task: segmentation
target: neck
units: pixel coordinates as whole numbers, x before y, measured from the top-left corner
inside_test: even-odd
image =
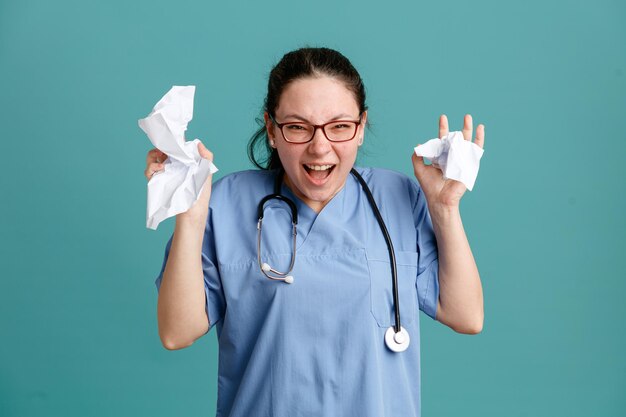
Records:
[[[322,210],[332,199],[343,187],[341,187],[328,199],[323,202],[309,199],[300,192],[293,184],[285,172],[283,181],[287,187],[291,190],[293,194],[301,200],[316,213],[319,214]]]

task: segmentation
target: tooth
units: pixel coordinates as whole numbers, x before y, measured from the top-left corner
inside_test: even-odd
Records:
[[[319,171],[327,170],[333,167],[333,165],[307,165],[309,164],[305,165],[310,169],[312,170]]]

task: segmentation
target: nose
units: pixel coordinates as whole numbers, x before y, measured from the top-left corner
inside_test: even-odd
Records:
[[[326,137],[322,129],[323,128],[316,128],[314,134],[313,138],[308,144],[308,150],[310,154],[317,155],[323,155],[327,153],[331,150],[331,143]]]

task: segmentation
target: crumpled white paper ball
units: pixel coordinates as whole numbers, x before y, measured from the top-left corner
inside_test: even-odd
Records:
[[[155,106],[152,112],[145,118],[138,121],[139,127],[145,132],[152,143],[156,148],[168,155],[164,165],[164,171],[156,173],[148,182],[147,214],[147,228],[156,229],[161,221],[187,211],[198,199],[202,191],[204,183],[210,174],[217,172],[217,167],[211,162],[201,157],[197,149],[199,138],[189,142],[185,140],[184,133],[193,115],[193,102],[195,91],[195,86],[173,86],[170,90]]]
[[[482,148],[470,141],[463,138],[462,132],[459,131],[449,132],[449,133],[440,139],[438,138],[432,139],[414,148],[415,154],[430,159],[433,165],[437,167],[442,171],[444,178],[456,180],[461,182],[471,191],[474,185],[479,169],[480,160],[484,152]]]

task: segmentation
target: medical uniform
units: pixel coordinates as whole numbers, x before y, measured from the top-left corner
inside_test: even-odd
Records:
[[[435,319],[439,293],[437,246],[425,197],[416,181],[396,172],[381,169],[357,168],[371,189],[393,241],[397,261],[401,324],[410,333],[411,343],[407,350],[400,353],[391,352],[384,343],[385,331],[395,323],[389,256],[385,241],[364,191],[353,175],[348,175],[346,184],[318,215],[283,185],[282,194],[292,199],[298,208],[297,247],[293,285],[268,279],[261,273],[257,260],[257,206],[262,197],[273,193],[276,171],[251,170],[228,175],[213,185],[202,251],[207,314],[211,327],[216,326],[219,348],[217,417],[289,417],[310,416],[407,417],[420,415],[420,350],[419,309]],[[266,204],[262,240],[262,260],[281,272],[288,269],[292,251],[291,212],[284,202],[272,200]],[[159,289],[171,242],[167,244],[164,264],[156,283]]]

